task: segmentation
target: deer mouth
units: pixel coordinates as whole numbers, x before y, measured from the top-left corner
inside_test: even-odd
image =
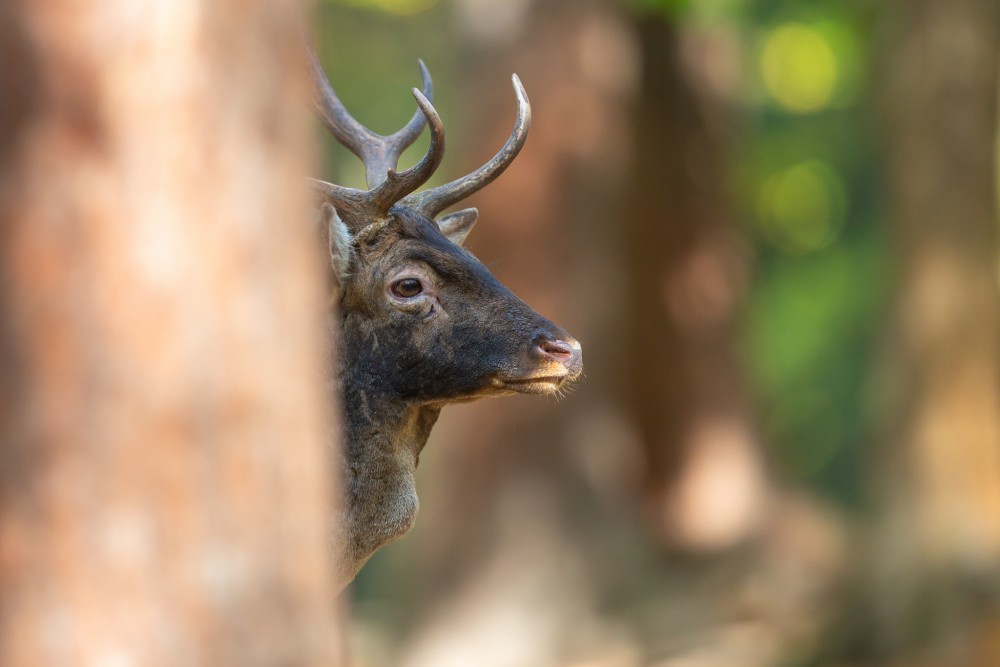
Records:
[[[551,375],[514,379],[496,379],[496,388],[523,394],[551,394],[556,393],[573,379],[568,373],[561,375]]]

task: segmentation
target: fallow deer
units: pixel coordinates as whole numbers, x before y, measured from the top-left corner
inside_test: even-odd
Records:
[[[494,181],[511,163],[525,142],[531,119],[529,102],[517,75],[512,76],[518,111],[513,131],[503,148],[481,168],[450,183],[417,193],[441,163],[445,142],[443,125],[431,102],[433,82],[421,61],[423,91],[412,89],[419,109],[401,131],[382,137],[359,124],[339,101],[312,47],[308,51],[315,111],[329,132],[364,162],[368,191],[314,180],[329,238],[331,263],[339,282],[338,325],[340,336],[338,383],[343,393],[346,422],[346,443],[343,469],[345,497],[338,535],[340,581],[346,584],[376,550],[406,533],[412,526],[418,506],[414,475],[421,452],[444,404],[517,393],[552,394],[579,377],[582,370],[582,346],[564,330],[538,314],[502,285],[462,244],[479,214],[473,207],[441,216],[448,208]],[[417,139],[425,124],[430,127],[430,147],[416,165],[402,172],[395,171],[400,154]]]

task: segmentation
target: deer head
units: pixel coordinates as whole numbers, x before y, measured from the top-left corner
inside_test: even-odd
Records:
[[[531,118],[527,95],[515,74],[513,81],[518,109],[513,131],[503,148],[477,171],[444,185],[417,193],[441,162],[445,143],[443,124],[431,103],[432,81],[421,61],[423,91],[412,89],[419,109],[409,123],[393,135],[381,137],[358,123],[337,98],[313,50],[309,50],[316,113],[333,136],[365,162],[368,190],[360,190],[313,180],[329,235],[331,263],[339,280],[339,325],[342,343],[340,379],[344,394],[347,423],[347,504],[342,535],[344,574],[349,579],[376,548],[402,535],[411,526],[417,505],[413,479],[418,456],[443,404],[516,393],[551,394],[578,378],[582,369],[582,347],[566,331],[539,315],[506,288],[462,244],[479,215],[474,207],[441,216],[448,208],[492,182],[509,166],[524,144]],[[395,171],[400,154],[419,136],[425,124],[430,127],[430,147],[417,164],[402,172]]]

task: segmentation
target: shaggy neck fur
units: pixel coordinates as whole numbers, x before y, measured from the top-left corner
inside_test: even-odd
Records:
[[[419,505],[415,485],[415,472],[420,454],[440,413],[440,406],[408,403],[381,386],[385,384],[362,358],[354,358],[352,364],[343,368],[340,377],[346,420],[346,448],[341,475],[344,505],[340,513],[341,534],[338,541],[341,552],[340,566],[343,579],[348,582],[377,549],[401,537],[412,527]]]

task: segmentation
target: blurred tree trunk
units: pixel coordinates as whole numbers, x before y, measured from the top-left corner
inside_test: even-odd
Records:
[[[0,406],[0,663],[6,667],[34,665],[332,665],[338,660],[328,561],[330,483],[319,253],[311,245],[302,177],[307,170],[307,125],[299,108],[296,3],[121,0],[70,4],[48,0],[15,0],[0,8]]]
[[[881,89],[889,140],[888,184],[899,262],[891,344],[887,356],[891,417],[876,483],[883,506],[877,546],[876,609],[880,622],[880,649],[886,653],[912,652],[916,646],[933,646],[941,665],[1000,665],[1000,648],[995,639],[978,642],[997,630],[996,588],[1000,571],[1000,303],[997,284],[996,152],[1000,13],[994,0],[894,0],[885,7],[886,64]],[[990,608],[994,626],[985,629],[980,618]]]
[[[760,517],[765,491],[764,470],[734,347],[734,317],[747,287],[748,249],[734,228],[725,185],[725,134],[719,118],[708,114],[703,84],[699,90],[684,56],[677,30],[657,13],[640,20],[638,29],[643,75],[634,123],[634,159],[626,210],[622,220],[625,230],[628,308],[624,329],[628,338],[628,402],[638,423],[647,459],[646,488],[647,508],[656,532],[672,547],[710,551],[729,548],[750,534]]]

